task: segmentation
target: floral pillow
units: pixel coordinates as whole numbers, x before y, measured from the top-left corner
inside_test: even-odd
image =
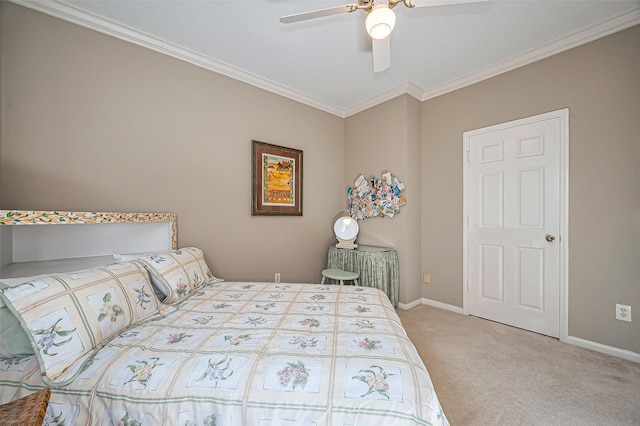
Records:
[[[59,386],[69,383],[75,376],[69,377],[67,370],[77,361],[98,348],[127,327],[159,312],[158,302],[153,293],[148,275],[142,266],[132,262],[128,262],[68,274],[39,276],[32,281],[0,290],[0,297],[19,322],[27,336],[39,362],[43,381],[52,386]]]
[[[124,263],[129,261],[136,260],[143,257],[156,255],[154,254],[162,252],[149,252],[145,253],[136,253],[118,254],[114,254],[113,256],[115,263]],[[167,293],[165,288],[161,283],[160,285],[156,278],[152,276],[151,281],[153,285],[153,289],[156,296],[159,300],[163,300],[167,297]]]
[[[152,254],[133,261],[145,266],[150,273],[153,284],[159,287],[161,292],[167,296],[162,303],[175,303],[183,300],[194,291],[200,288],[205,284],[222,280],[213,276],[204,259],[203,253],[200,249],[193,247],[188,247],[172,251]]]

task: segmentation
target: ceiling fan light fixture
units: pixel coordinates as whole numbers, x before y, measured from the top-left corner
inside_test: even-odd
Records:
[[[380,4],[373,7],[373,9],[366,18],[365,25],[368,34],[375,39],[383,39],[391,33],[394,27],[396,19],[395,13],[391,10],[387,4]]]

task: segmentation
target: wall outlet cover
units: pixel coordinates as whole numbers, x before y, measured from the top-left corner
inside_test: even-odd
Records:
[[[631,306],[628,305],[616,304],[616,319],[618,320],[630,322],[632,321],[631,312]]]

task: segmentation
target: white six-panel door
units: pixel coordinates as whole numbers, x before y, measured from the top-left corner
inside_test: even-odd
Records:
[[[467,152],[466,180],[466,250],[467,310],[470,314],[559,338],[560,331],[561,267],[560,262],[561,198],[561,141],[564,121],[552,113],[538,116],[464,133],[465,148]]]

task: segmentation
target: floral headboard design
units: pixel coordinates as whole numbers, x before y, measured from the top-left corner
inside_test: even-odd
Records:
[[[173,250],[177,249],[177,224],[176,215],[172,213],[129,213],[107,212],[84,212],[62,211],[37,211],[15,210],[0,210],[0,226],[5,225],[33,225],[56,224],[83,224],[116,223],[157,222],[169,222],[171,227],[171,244]]]

